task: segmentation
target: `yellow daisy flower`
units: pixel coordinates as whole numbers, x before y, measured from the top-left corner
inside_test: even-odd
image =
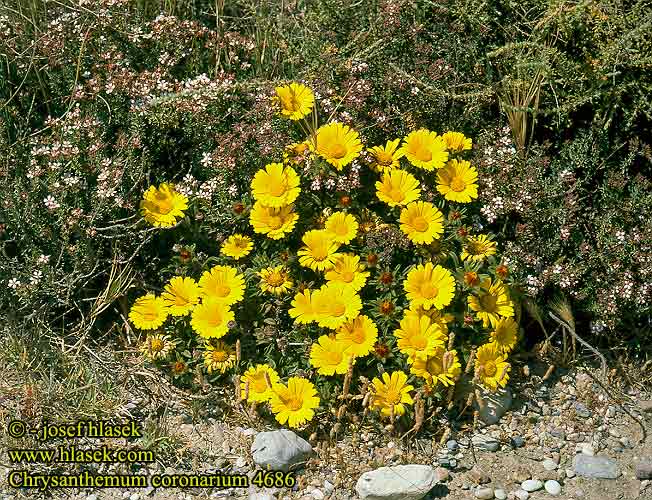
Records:
[[[145,219],[151,224],[158,227],[169,227],[174,226],[177,222],[177,218],[183,218],[188,207],[188,198],[176,191],[173,184],[167,183],[163,183],[157,188],[151,185],[144,194],[143,199],[140,203],[141,212]]]
[[[355,318],[346,322],[337,330],[336,339],[349,347],[351,354],[357,357],[362,357],[367,355],[373,350],[374,346],[378,339],[378,329],[376,325],[370,318],[365,315],[360,315]]]
[[[433,132],[426,129],[422,129],[412,132],[405,137],[403,144],[399,150],[408,160],[414,166],[430,171],[434,169],[443,167],[448,159],[448,153],[446,149],[446,144],[442,137]]]
[[[313,301],[313,291],[307,289],[296,294],[291,304],[292,308],[288,312],[290,317],[294,319],[295,323],[304,324],[310,323],[316,320],[316,316]]]
[[[468,300],[469,307],[483,323],[483,327],[487,328],[490,325],[495,328],[500,317],[514,317],[514,311],[513,304],[510,298],[507,286],[497,279],[493,284],[489,277],[481,282],[479,294],[475,294],[469,295]]]
[[[455,291],[455,281],[451,272],[439,265],[435,266],[430,262],[423,265],[418,265],[408,273],[406,280],[404,282],[404,288],[407,293],[407,297],[412,306],[416,307],[420,306],[427,310],[434,306],[435,308],[440,309],[450,304],[453,298]]]
[[[265,374],[267,374],[272,385],[279,383],[279,376],[277,372],[267,364],[259,364],[254,367],[249,368],[241,377],[241,384],[242,388],[241,395],[242,400],[246,397],[247,402],[251,403],[256,402],[267,402],[272,396],[271,387],[268,386]],[[245,395],[245,388],[248,382],[248,393]]]
[[[162,325],[168,317],[169,311],[163,298],[154,295],[151,293],[137,299],[130,309],[129,318],[133,323],[136,328],[144,330],[156,329]]]
[[[212,297],[206,297],[201,303],[193,309],[191,319],[191,326],[195,332],[204,338],[220,338],[227,334],[230,322],[234,321],[234,312],[222,301]]]
[[[291,427],[296,428],[314,418],[314,410],[319,406],[320,402],[317,392],[313,384],[309,380],[298,377],[290,377],[287,386],[281,383],[274,384],[272,394],[270,400],[270,404],[272,411],[275,415],[277,420],[281,425],[286,423]]]
[[[333,239],[338,243],[347,244],[356,237],[359,225],[354,216],[343,212],[334,212],[327,218],[325,225],[325,230],[332,235]]]
[[[496,254],[497,248],[496,242],[492,241],[488,235],[481,234],[476,237],[472,236],[469,237],[464,244],[461,256],[461,260],[482,261],[487,257]]]
[[[263,169],[258,170],[251,181],[251,188],[253,197],[267,207],[272,207],[276,208],[285,206],[294,202],[297,198],[301,190],[299,177],[294,169],[289,166],[285,166],[281,163],[270,163]]]
[[[362,303],[360,298],[351,287],[345,286],[338,283],[329,282],[318,290],[314,291],[312,297],[312,303],[318,325],[325,328],[337,329],[349,320],[355,318],[359,313],[362,307]]]
[[[472,147],[472,138],[466,138],[463,133],[457,132],[452,132],[450,131],[443,134],[442,137],[446,145],[447,150],[450,152],[461,152],[465,150],[470,150]]]
[[[444,217],[440,210],[431,203],[422,201],[417,201],[409,204],[401,210],[400,219],[400,228],[403,233],[406,234],[409,240],[416,244],[429,244],[438,239],[443,235],[444,230],[443,223]]]
[[[281,239],[293,230],[298,218],[298,214],[294,212],[292,205],[274,208],[266,206],[257,201],[254,205],[250,215],[250,222],[255,232],[260,234],[264,234],[268,237],[275,240]]]
[[[139,349],[144,356],[153,361],[167,359],[176,346],[176,342],[171,340],[169,336],[155,333],[149,333]]]
[[[302,241],[304,245],[298,252],[299,262],[302,266],[307,267],[315,271],[323,271],[333,268],[337,255],[336,253],[340,245],[334,239],[332,234],[324,230],[310,230],[304,234]]]
[[[477,171],[467,160],[457,160],[453,159],[448,162],[446,166],[437,172],[438,179],[437,190],[443,195],[446,200],[461,203],[468,203],[478,197],[478,187],[477,183],[478,175]]]
[[[312,90],[302,84],[293,82],[288,85],[276,87],[273,100],[280,108],[281,115],[295,121],[303,118],[310,113],[314,105],[315,99]]]
[[[421,192],[418,181],[412,174],[400,169],[393,169],[382,174],[382,181],[377,181],[375,184],[377,191],[377,198],[391,206],[403,206],[419,198]]]
[[[315,137],[309,141],[309,146],[311,150],[315,152],[340,171],[353,160],[358,157],[363,148],[358,133],[349,127],[338,122],[331,122],[319,128],[316,132]]]
[[[439,347],[443,347],[447,339],[441,328],[437,324],[433,323],[426,317],[417,318],[408,316],[402,319],[400,323],[400,327],[394,331],[394,336],[398,339],[397,344],[398,350],[408,356],[408,363],[413,363],[418,355],[430,355]]]
[[[235,261],[248,255],[253,248],[253,240],[248,236],[240,234],[234,234],[226,239],[222,245],[220,252],[221,254],[234,259]]]
[[[243,299],[245,286],[243,275],[238,274],[236,267],[217,265],[206,271],[202,275],[199,281],[199,285],[203,297],[210,297],[223,302],[227,305],[231,305],[241,301]]]
[[[500,318],[497,322],[495,329],[491,332],[490,337],[491,342],[495,344],[498,351],[506,354],[512,351],[517,342],[517,338],[518,324],[511,318]]]
[[[206,368],[208,373],[211,374],[214,370],[223,373],[234,365],[236,361],[236,355],[234,349],[229,345],[220,340],[215,342],[206,342],[206,349],[203,354],[204,360],[204,365]]]
[[[171,279],[169,283],[165,286],[164,291],[161,296],[165,304],[169,309],[169,313],[174,316],[183,316],[189,313],[199,302],[201,291],[196,281],[193,278],[176,276]]]
[[[407,375],[401,371],[396,371],[390,374],[385,371],[382,375],[382,381],[376,377],[372,380],[373,394],[371,401],[371,407],[381,410],[381,415],[388,417],[392,415],[392,407],[394,416],[402,416],[405,412],[405,405],[409,405],[413,404],[413,400],[409,393],[415,388],[407,383]]]
[[[427,384],[434,387],[437,383],[441,383],[445,387],[452,386],[459,377],[461,373],[461,366],[456,350],[447,351],[442,347],[437,349],[428,356],[418,356],[411,366],[411,372],[415,375],[425,379]]]
[[[348,370],[349,360],[353,355],[349,350],[349,346],[335,338],[332,338],[327,335],[323,335],[319,337],[317,344],[313,342],[310,353],[310,362],[312,367],[317,368],[317,373],[324,375],[345,374]]]
[[[282,265],[266,268],[257,273],[261,279],[260,286],[262,290],[276,295],[280,295],[288,291],[292,287],[293,283],[288,274]]]
[[[372,157],[372,165],[378,172],[384,172],[390,169],[399,167],[399,159],[403,156],[403,152],[397,150],[401,139],[396,139],[394,140],[388,140],[385,146],[375,146],[368,149],[368,151]]]
[[[483,345],[476,351],[475,364],[476,375],[483,385],[492,391],[496,391],[498,387],[505,387],[509,378],[510,364],[506,361],[507,355],[502,353],[497,349],[495,344],[492,343]]]
[[[409,309],[404,312],[404,317],[413,316],[419,318],[426,316],[430,319],[431,322],[439,325],[444,333],[448,334],[448,324],[454,320],[454,316],[453,315],[434,308],[426,310],[421,306],[415,306],[411,303]]]
[[[338,254],[333,268],[325,273],[325,277],[328,282],[339,283],[349,286],[355,291],[358,291],[365,286],[370,273],[365,271],[364,265],[360,263],[360,257],[351,253]]]

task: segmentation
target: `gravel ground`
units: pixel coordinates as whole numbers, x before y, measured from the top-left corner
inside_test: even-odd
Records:
[[[543,489],[529,493],[529,498],[534,500],[548,498],[593,500],[652,499],[652,482],[635,478],[635,467],[643,459],[652,459],[652,439],[646,434],[652,423],[652,393],[641,389],[616,390],[611,384],[608,391],[587,371],[572,371],[545,381],[535,374],[514,384],[513,390],[516,395],[509,409],[498,423],[473,430],[469,422],[461,422],[443,442],[420,436],[402,441],[397,437],[361,427],[335,441],[314,443],[315,455],[297,475],[297,485],[292,489],[258,488],[217,490],[197,489],[141,489],[132,491],[115,489],[89,491],[51,490],[49,498],[69,498],[73,500],[231,498],[272,499],[356,499],[355,484],[362,473],[383,466],[402,464],[428,464],[435,468],[439,483],[425,498],[444,498],[452,500],[502,497],[501,489],[511,499],[522,482],[528,479],[559,482],[561,493],[554,498]],[[138,472],[151,474],[170,473],[178,474],[226,472],[253,475],[256,469],[250,449],[256,432],[271,429],[258,419],[249,425],[232,425],[213,418],[194,423],[186,412],[171,412],[163,419],[175,438],[174,453],[186,457],[175,467],[156,464]],[[573,459],[579,453],[607,457],[615,461],[620,475],[615,479],[592,479],[575,475]],[[38,498],[44,495],[11,489],[4,480],[0,485],[0,499]],[[6,478],[9,470],[7,456],[3,453],[0,463],[0,476]],[[100,466],[99,472],[123,473],[128,471],[122,466],[113,468]]]

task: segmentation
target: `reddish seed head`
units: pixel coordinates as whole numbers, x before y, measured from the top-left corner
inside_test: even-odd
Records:
[[[351,197],[347,195],[342,195],[339,200],[341,205],[346,207],[350,205],[352,201]]]
[[[464,319],[464,323],[465,325],[469,325],[473,323],[474,321],[474,320],[473,316],[469,314],[465,314]]]
[[[245,207],[244,203],[240,202],[236,202],[233,206],[233,210],[236,214],[240,214],[244,212],[245,208]]]
[[[369,253],[366,258],[367,264],[370,266],[374,266],[377,264],[378,260],[378,255],[374,253]]]
[[[375,355],[380,358],[384,359],[388,356],[390,351],[388,346],[385,344],[380,342],[376,342],[374,346]]]
[[[460,227],[457,232],[457,234],[461,237],[466,237],[468,234],[468,230],[464,227]]]
[[[190,259],[192,255],[190,251],[189,250],[184,248],[185,249],[181,249],[179,255],[182,262],[186,262]]]
[[[466,272],[464,275],[464,282],[469,286],[476,286],[479,282],[479,278],[477,273],[475,272]]]
[[[496,267],[496,274],[502,279],[506,278],[509,274],[509,270],[507,266],[503,264],[500,265]]]
[[[381,313],[384,315],[389,315],[393,312],[395,307],[393,303],[387,300],[382,302],[379,308]]]
[[[457,220],[461,218],[461,213],[458,211],[452,211],[450,214],[450,219],[453,220]]]
[[[393,277],[392,273],[388,272],[382,272],[379,278],[379,281],[384,284],[391,284],[393,281]]]

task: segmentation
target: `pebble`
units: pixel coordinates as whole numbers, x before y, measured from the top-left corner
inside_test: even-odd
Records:
[[[500,389],[495,392],[491,392],[483,389],[480,392],[480,398],[482,402],[481,406],[479,408],[477,400],[474,403],[475,408],[479,410],[479,417],[485,424],[490,425],[496,424],[511,407],[513,399],[511,391],[508,387],[504,389]]]
[[[525,444],[525,440],[523,437],[519,436],[515,436],[511,438],[511,442],[514,447],[517,448],[523,447]]]
[[[521,488],[527,492],[532,492],[540,490],[544,486],[542,482],[539,480],[534,479],[530,479],[525,481],[521,484]]]
[[[448,451],[456,451],[459,447],[458,442],[454,440],[450,440],[446,443]]]
[[[637,479],[642,480],[648,480],[652,479],[652,459],[645,459],[638,462],[635,467],[635,474]]]
[[[97,496],[95,494],[91,494],[86,497],[86,500],[97,500]]]
[[[617,465],[616,461],[607,457],[599,456],[591,456],[584,454],[579,454],[575,456],[574,463],[574,469],[577,475],[585,477],[601,479],[615,479],[621,475]]]
[[[551,459],[545,459],[542,464],[545,470],[548,471],[552,471],[557,469],[557,463],[556,463]]]
[[[472,437],[472,441],[473,445],[478,449],[487,451],[492,452],[496,452],[500,447],[500,442],[496,439],[492,437],[479,434]]]
[[[526,491],[521,489],[514,491],[514,496],[519,500],[527,500],[529,497],[529,493]]]
[[[554,428],[549,431],[550,435],[563,441],[566,437],[566,434],[564,430],[559,428]]]
[[[140,495],[138,493],[134,493],[129,496],[129,500],[138,500],[140,499]]]
[[[327,494],[331,494],[335,489],[335,487],[332,483],[327,480],[325,480],[323,484],[324,489],[326,490]]]
[[[471,478],[475,483],[480,485],[485,484],[491,482],[491,478],[484,470],[477,466],[474,466],[469,473]]]
[[[648,413],[652,413],[652,400],[642,400],[638,402],[643,412]]]
[[[547,480],[544,485],[545,489],[550,495],[557,496],[561,493],[561,486],[558,481],[552,480]]]
[[[575,477],[576,474],[574,470],[572,469],[566,469],[565,472],[566,477],[570,479]]]
[[[311,492],[311,495],[313,499],[318,500],[323,500],[325,499],[325,495],[324,494],[321,490],[317,489],[313,489]]]
[[[474,491],[474,497],[480,500],[490,500],[494,498],[494,490],[491,488],[488,488],[480,487]]]
[[[586,407],[583,403],[579,402],[575,402],[574,407],[576,415],[582,418],[589,418],[592,414],[591,410]]]
[[[285,429],[266,432],[259,432],[255,437],[251,447],[251,451],[255,463],[263,469],[270,470],[287,472],[306,462],[313,452],[311,445],[292,431]]]
[[[417,500],[423,498],[437,483],[434,469],[429,466],[413,464],[388,467],[382,467],[362,474],[356,484],[355,489],[361,499],[396,498],[407,500]]]
[[[507,498],[507,494],[505,491],[505,490],[499,488],[494,490],[494,497],[498,500],[506,500]]]

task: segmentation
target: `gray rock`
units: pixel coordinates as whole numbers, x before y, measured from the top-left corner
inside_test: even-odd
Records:
[[[481,500],[490,500],[494,498],[494,491],[492,488],[480,487],[475,490],[474,495],[475,498]]]
[[[529,493],[526,491],[521,489],[514,491],[514,496],[519,500],[527,500],[529,497]]]
[[[86,497],[86,500],[97,500],[97,496],[95,494],[91,494]]]
[[[566,437],[566,434],[564,430],[559,428],[555,428],[550,430],[550,434],[554,437],[559,439],[563,441]]]
[[[652,459],[643,459],[636,464],[635,469],[635,474],[637,479],[642,480],[648,480],[652,479]]]
[[[494,497],[498,500],[506,500],[507,498],[507,494],[503,489],[499,488],[494,490]]]
[[[652,413],[652,400],[640,400],[639,403],[640,406],[644,413]]]
[[[411,464],[388,467],[383,467],[362,474],[358,480],[355,489],[361,499],[372,500],[418,500],[424,497],[437,483],[434,468],[424,465]]]
[[[477,401],[474,402],[475,408],[479,410],[479,417],[485,424],[490,425],[497,423],[504,414],[510,409],[513,399],[511,390],[507,387],[507,388],[492,392],[482,389],[480,392],[480,400],[484,403],[479,406]]]
[[[561,486],[558,481],[552,480],[547,480],[544,485],[546,492],[553,496],[557,496],[562,493],[561,492]]]
[[[267,432],[259,432],[255,437],[251,448],[251,452],[255,463],[263,469],[286,472],[296,469],[306,462],[313,452],[311,445],[292,431],[284,429]]]
[[[521,484],[521,488],[525,491],[528,492],[532,492],[540,490],[544,486],[542,482],[542,481],[534,479],[530,479],[525,481]]]
[[[491,482],[491,477],[480,467],[476,465],[469,471],[470,478],[478,484],[482,485]]]
[[[575,402],[574,406],[575,412],[579,417],[584,418],[589,418],[592,414],[591,410],[586,407],[583,403],[579,402]]]
[[[592,456],[584,454],[579,454],[575,456],[574,463],[574,470],[577,475],[585,477],[600,479],[615,479],[619,477],[620,473],[617,464],[614,460],[607,457],[599,456]]]
[[[523,447],[525,444],[525,440],[523,437],[519,436],[515,436],[511,438],[511,442],[514,447],[517,448]]]
[[[542,464],[545,470],[548,471],[552,471],[557,469],[557,464],[553,460],[548,458],[544,460]]]
[[[496,452],[500,447],[500,442],[496,439],[490,436],[478,434],[473,436],[472,441],[475,448],[491,452]]]
[[[448,440],[446,444],[448,450],[453,452],[457,450],[459,447],[457,441],[453,440]]]
[[[325,480],[323,485],[325,490],[326,490],[327,494],[331,494],[335,489],[335,487],[330,481],[326,480]]]
[[[317,489],[313,489],[310,494],[311,494],[312,498],[316,500],[323,500],[325,499],[325,495],[324,494],[321,490]]]

